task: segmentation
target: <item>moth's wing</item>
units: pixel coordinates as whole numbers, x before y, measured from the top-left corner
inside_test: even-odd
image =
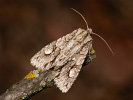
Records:
[[[71,48],[70,54],[73,54],[68,58],[70,58],[66,64],[65,64],[60,68],[57,69],[58,73],[54,80],[55,83],[60,90],[64,93],[65,93],[69,90],[76,79],[81,69],[85,59],[89,49],[90,51],[92,47],[92,39],[90,35],[85,33],[87,32],[85,31],[83,31],[79,33],[81,34],[76,36],[76,40],[79,41],[77,45],[72,47],[74,48],[72,50]],[[57,56],[56,60],[58,58]],[[81,48],[78,48],[79,47]]]
[[[57,76],[54,80],[55,83],[58,88],[64,93],[65,93],[69,90],[76,79],[81,69],[85,59],[86,55],[88,51],[85,46],[84,48],[83,46],[83,49],[79,52],[81,53],[74,54],[72,57],[71,61],[69,61],[65,66],[64,65],[60,71],[59,69],[59,74]]]
[[[43,48],[31,58],[31,64],[37,68],[40,69],[44,70],[48,70],[53,67],[52,63],[56,58],[59,54],[61,50],[63,51],[65,47],[66,49],[66,42],[67,44],[69,40],[70,41],[77,32],[79,33],[80,31],[78,32],[78,28],[76,31],[75,29],[72,33],[65,35],[67,36],[63,36],[63,37],[58,39],[58,40],[53,42],[48,45],[47,45]]]

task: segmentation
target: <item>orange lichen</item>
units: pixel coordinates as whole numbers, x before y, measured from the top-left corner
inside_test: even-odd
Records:
[[[24,79],[34,78],[35,76],[35,74],[33,74],[32,70],[29,74],[24,77]]]
[[[37,69],[37,71],[41,71],[41,69]]]
[[[37,69],[37,70],[30,71],[30,73],[23,78],[25,79],[34,78],[35,76],[35,78],[39,76],[39,71],[41,71],[41,69]]]
[[[92,54],[96,53],[95,52],[93,48],[92,48],[90,52]]]

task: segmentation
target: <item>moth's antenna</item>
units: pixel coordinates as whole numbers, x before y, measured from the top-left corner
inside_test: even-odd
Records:
[[[108,47],[112,54],[114,55],[114,53],[109,45],[104,38],[97,34],[92,32],[91,34],[93,34],[97,36],[105,42],[105,43]]]
[[[104,38],[103,38],[99,35],[95,33],[93,33],[91,29],[89,29],[87,21],[85,19],[81,13],[76,10],[72,8],[69,8],[76,12],[82,17],[86,24],[88,32],[89,31],[91,32],[89,33],[96,35],[97,36],[104,41],[107,46],[113,55],[114,55],[114,53],[109,45],[105,40]]]
[[[82,17],[86,24],[87,28],[88,29],[89,29],[87,21],[85,19],[81,13],[76,10],[72,8],[69,8],[76,12]]]

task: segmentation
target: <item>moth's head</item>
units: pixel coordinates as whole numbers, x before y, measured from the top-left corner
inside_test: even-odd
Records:
[[[92,29],[90,28],[88,28],[87,31],[89,34],[93,34]]]

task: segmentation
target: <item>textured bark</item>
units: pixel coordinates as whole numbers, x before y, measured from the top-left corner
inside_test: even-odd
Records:
[[[39,77],[26,79],[23,79],[10,87],[11,88],[7,89],[5,93],[4,93],[0,96],[0,100],[21,100],[25,99],[24,100],[29,98],[35,94],[36,94],[42,90],[48,88],[52,87],[53,86],[54,72],[53,72],[49,70],[50,71],[42,71],[39,73]]]

